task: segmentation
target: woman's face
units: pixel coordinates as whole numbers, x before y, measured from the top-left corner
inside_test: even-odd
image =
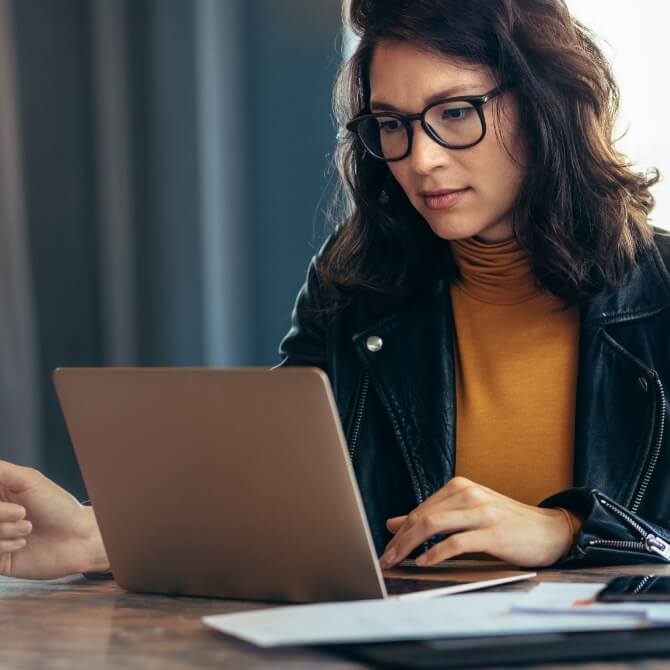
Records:
[[[402,160],[387,163],[388,167],[412,204],[423,217],[436,235],[444,239],[461,239],[475,236],[485,242],[503,241],[512,237],[512,209],[523,178],[524,152],[518,126],[518,112],[512,89],[494,98],[483,106],[487,129],[485,137],[479,144],[466,149],[456,150],[443,147],[427,135],[417,120],[413,122],[413,141],[411,154]],[[406,42],[382,41],[375,48],[370,70],[371,98],[371,111],[389,110],[389,104],[397,111],[407,114],[419,112],[436,97],[451,97],[461,95],[483,95],[503,82],[495,81],[490,71],[483,66],[467,65],[434,52],[424,51]],[[427,195],[431,192],[458,191],[450,195]],[[495,105],[502,105],[500,114],[495,114]]]

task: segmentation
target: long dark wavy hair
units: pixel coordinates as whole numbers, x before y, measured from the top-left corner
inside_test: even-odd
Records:
[[[539,283],[564,301],[564,305],[576,304],[603,290],[620,285],[641,254],[652,242],[653,230],[647,218],[655,203],[649,189],[660,179],[657,169],[641,174],[634,171],[629,161],[614,146],[613,130],[619,103],[619,91],[608,63],[590,31],[573,18],[562,0],[343,0],[343,18],[360,41],[351,58],[340,68],[333,94],[335,118],[340,129],[361,110],[369,111],[370,88],[369,70],[374,47],[380,40],[400,40],[443,55],[492,68],[499,82],[512,81],[519,104],[521,130],[528,148],[525,176],[514,207],[513,225],[516,238],[527,254]],[[340,184],[330,213],[337,227],[316,264],[321,282],[336,296],[333,306],[347,304],[355,294],[371,294],[378,300],[399,303],[411,297],[435,274],[458,275],[446,242],[437,237],[411,204],[385,164],[370,157],[350,133],[340,130],[335,155]]]

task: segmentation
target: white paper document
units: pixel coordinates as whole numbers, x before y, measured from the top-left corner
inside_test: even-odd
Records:
[[[220,631],[260,646],[299,645],[470,636],[634,628],[646,625],[636,616],[614,615],[586,617],[573,614],[541,617],[534,613],[512,612],[512,606],[525,594],[517,592],[457,595],[435,600],[372,600],[349,602],[290,606],[203,617],[204,623]]]
[[[606,585],[602,583],[542,583],[514,603],[513,610],[517,612],[534,612],[538,614],[557,615],[569,614],[576,615],[618,616],[622,615],[633,616],[655,622],[670,622],[670,604],[664,603],[635,602],[615,603],[602,603],[595,601],[595,595]]]

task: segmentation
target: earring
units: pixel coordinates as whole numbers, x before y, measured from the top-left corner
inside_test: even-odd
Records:
[[[389,170],[385,177],[383,186],[379,196],[379,202],[382,206],[386,205],[390,202],[391,198],[390,193],[392,192],[393,182],[393,178]]]

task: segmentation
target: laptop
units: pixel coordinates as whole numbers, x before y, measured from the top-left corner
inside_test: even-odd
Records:
[[[521,572],[468,582],[421,581],[385,583],[380,569],[327,375],[317,368],[260,369],[146,368],[64,368],[54,371],[54,381],[65,419],[117,583],[128,591],[288,602],[317,602],[391,597],[393,588],[403,592],[400,598],[429,597],[518,581],[534,575]]]

